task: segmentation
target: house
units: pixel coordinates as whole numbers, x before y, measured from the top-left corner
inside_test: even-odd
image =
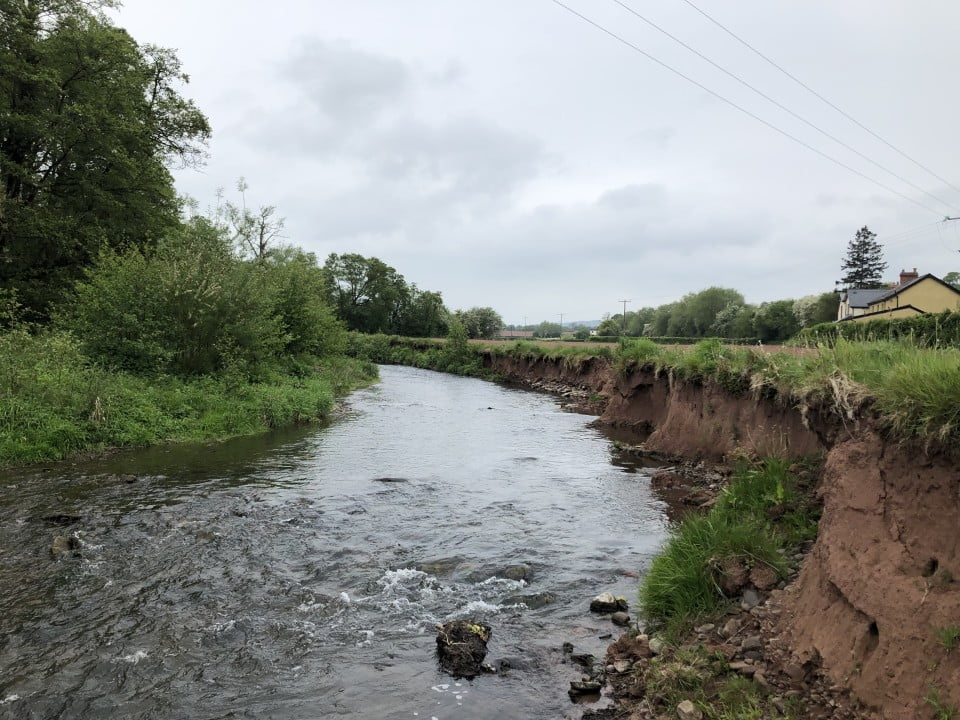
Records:
[[[862,315],[867,312],[871,302],[885,295],[889,292],[889,288],[884,288],[880,289],[850,289],[846,290],[841,293],[837,321],[851,319]]]
[[[911,272],[901,270],[899,283],[890,288],[874,290],[858,289],[849,289],[842,294],[838,315],[838,321],[859,321],[910,317],[922,314],[960,310],[960,291],[932,274],[919,275],[915,267]]]

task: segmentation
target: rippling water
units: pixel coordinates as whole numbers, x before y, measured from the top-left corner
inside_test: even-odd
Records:
[[[381,385],[351,395],[347,414],[328,427],[202,447],[174,447],[119,454],[98,462],[7,473],[0,480],[0,717],[23,718],[464,718],[554,718],[577,714],[564,693],[579,668],[562,663],[561,643],[601,654],[612,625],[586,611],[590,597],[606,589],[633,598],[637,582],[622,571],[642,571],[666,533],[664,506],[652,494],[644,470],[616,458],[609,440],[588,425],[591,418],[562,411],[553,398],[478,381],[407,368],[383,367]],[[457,682],[437,671],[433,624],[459,617],[481,618],[494,627],[488,660],[508,659],[514,670]],[[57,534],[77,538],[79,556],[52,560],[50,545]]]

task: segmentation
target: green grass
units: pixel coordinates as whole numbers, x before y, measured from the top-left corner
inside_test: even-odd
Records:
[[[87,359],[69,334],[47,333],[36,336],[18,330],[0,334],[0,466],[55,460],[96,452],[105,448],[142,446],[169,441],[198,441],[253,434],[281,426],[315,421],[326,417],[333,408],[335,397],[376,377],[375,366],[342,358],[324,358],[292,374],[277,371],[267,372],[263,380],[252,384],[227,372],[219,376],[185,379],[172,376],[143,376],[103,369]]]
[[[687,515],[679,524],[662,550],[655,558],[640,589],[640,610],[653,627],[662,627],[668,636],[677,637],[699,620],[717,614],[729,601],[718,587],[717,570],[726,560],[738,560],[748,568],[764,563],[783,578],[788,568],[785,556],[816,535],[817,512],[798,489],[798,480],[790,475],[783,461],[769,460],[759,468],[742,468],[708,513]],[[775,522],[768,517],[772,509],[777,509]]]
[[[960,641],[960,625],[950,625],[942,627],[935,628],[934,633],[940,645],[948,652],[952,651],[957,646]]]
[[[936,685],[931,685],[926,695],[922,699],[933,711],[935,720],[954,720],[957,714],[957,709],[942,697],[940,689]]]
[[[722,654],[709,651],[701,645],[682,645],[674,648],[668,648],[659,656],[650,660],[643,678],[646,702],[661,713],[656,717],[675,717],[675,707],[684,700],[691,700],[707,720],[730,720],[791,719],[799,717],[797,703],[786,702],[782,711],[772,704],[768,691],[753,680],[732,672]]]

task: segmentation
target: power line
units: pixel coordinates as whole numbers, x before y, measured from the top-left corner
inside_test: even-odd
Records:
[[[697,87],[778,133],[840,167],[903,199],[936,215],[942,214],[923,203],[900,192],[869,176],[816,148],[786,131],[765,120],[752,112],[723,96],[652,55],[633,43],[568,6],[559,0],[549,0],[555,4],[604,33]]]
[[[752,45],[689,0],[682,0],[688,5],[725,32],[764,60],[799,85],[837,112],[866,132],[956,192],[960,193],[960,189],[879,135],[788,71]]]
[[[734,73],[728,70],[687,43],[632,8],[621,0],[611,0],[616,4],[662,34],[669,38],[728,76],[801,122],[885,172],[918,191],[949,208],[954,206],[929,192],[920,186],[881,164],[794,111]]]

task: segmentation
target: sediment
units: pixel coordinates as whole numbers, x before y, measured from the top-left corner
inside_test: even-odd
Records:
[[[936,710],[932,698],[945,707],[960,708],[960,649],[943,640],[943,632],[960,624],[960,471],[951,457],[890,439],[867,408],[854,420],[841,418],[826,408],[800,408],[795,401],[772,394],[732,393],[714,384],[682,380],[665,371],[632,366],[618,373],[606,359],[520,358],[487,353],[485,365],[509,382],[561,393],[573,407],[597,414],[599,425],[636,431],[646,452],[726,464],[741,456],[800,458],[818,454],[825,458],[816,491],[824,506],[817,539],[803,561],[798,575],[777,596],[777,610],[766,625],[767,642],[779,648],[780,662],[815,669],[820,683],[848,691],[863,718],[924,718]]]

